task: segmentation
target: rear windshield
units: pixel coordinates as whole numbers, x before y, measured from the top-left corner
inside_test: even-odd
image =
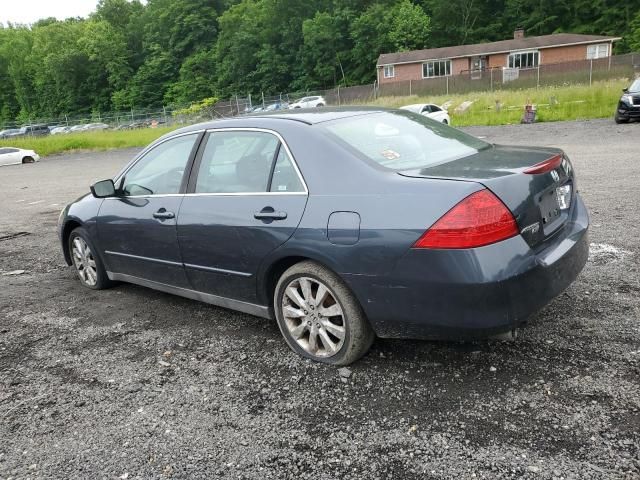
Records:
[[[341,144],[358,155],[373,161],[382,166],[394,170],[405,170],[420,169],[444,163],[471,155],[491,146],[489,144],[441,123],[408,111],[392,111],[345,118],[321,124],[320,127]]]

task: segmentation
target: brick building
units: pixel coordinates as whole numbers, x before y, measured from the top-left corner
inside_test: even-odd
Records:
[[[516,75],[520,69],[535,68],[539,66],[574,61],[605,58],[611,56],[613,43],[621,38],[616,37],[563,33],[541,36],[525,37],[523,29],[519,29],[514,32],[514,39],[488,43],[456,46],[414,51],[383,54],[379,56],[377,64],[377,77],[379,84],[442,77],[467,73],[480,76],[484,70],[497,68],[502,69],[505,76]]]

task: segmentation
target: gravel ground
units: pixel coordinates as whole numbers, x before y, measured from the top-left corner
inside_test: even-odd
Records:
[[[466,129],[497,143],[555,145],[566,149],[579,175],[579,185],[592,216],[591,259],[574,285],[534,317],[515,342],[448,343],[378,340],[365,358],[345,372],[303,360],[288,350],[274,323],[126,284],[97,293],[82,288],[62,259],[54,229],[61,206],[86,191],[90,181],[110,176],[134,154],[134,150],[57,156],[44,159],[40,164],[0,168],[0,388],[0,478],[86,478],[377,479],[523,478],[542,479],[640,479],[640,232],[638,228],[640,125],[600,121]],[[12,270],[26,270],[22,275],[5,275]],[[24,231],[29,235],[1,238]]]

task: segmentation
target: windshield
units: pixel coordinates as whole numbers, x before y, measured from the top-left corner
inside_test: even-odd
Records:
[[[393,111],[340,119],[319,125],[341,144],[360,156],[364,156],[382,166],[394,170],[409,170],[429,167],[472,155],[490,146],[489,144],[455,129],[420,115],[406,111]]]
[[[629,88],[629,92],[640,92],[640,79],[636,79]]]

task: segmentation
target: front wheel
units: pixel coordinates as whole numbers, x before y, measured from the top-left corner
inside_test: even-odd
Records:
[[[22,163],[25,164],[30,164],[35,163],[35,159],[33,157],[29,156],[22,158]]]
[[[375,336],[356,298],[347,286],[335,273],[312,261],[306,261],[295,265],[284,272],[277,284],[274,297],[274,308],[279,328],[291,349],[302,356],[320,362],[335,365],[347,365],[361,358],[369,349]]]
[[[96,290],[108,288],[114,284],[108,277],[105,269],[99,256],[98,256],[87,231],[82,227],[78,227],[72,231],[69,237],[68,246],[73,265],[81,282],[85,287]]]

